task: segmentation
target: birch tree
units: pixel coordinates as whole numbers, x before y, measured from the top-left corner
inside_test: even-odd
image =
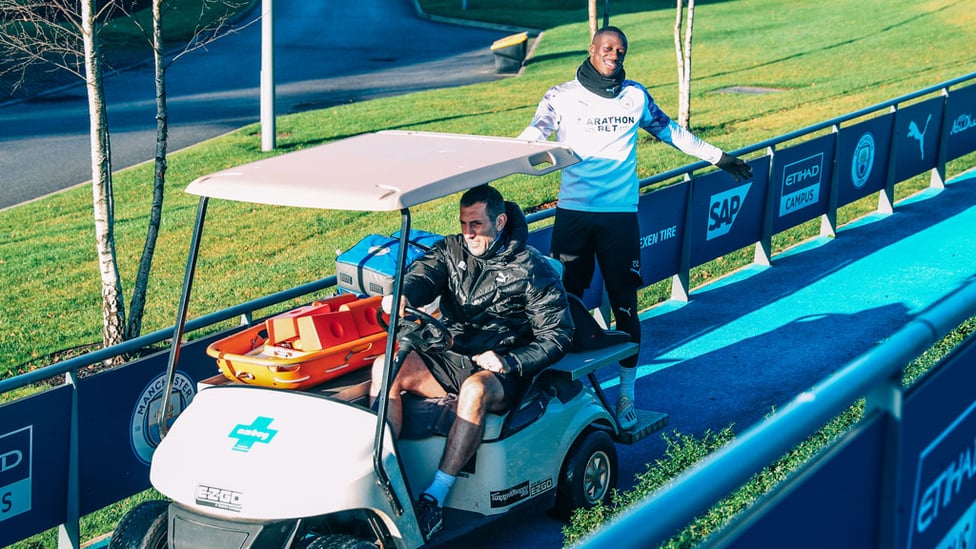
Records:
[[[168,132],[165,77],[166,67],[182,54],[205,46],[230,30],[228,23],[235,14],[246,5],[246,0],[202,0],[199,23],[177,54],[166,60],[162,21],[167,1],[153,0],[148,31],[130,5],[120,1],[99,2],[91,0],[0,0],[0,58],[4,61],[0,74],[18,74],[21,81],[33,70],[44,70],[44,66],[66,71],[84,80],[87,90],[90,129],[93,211],[96,255],[101,287],[103,328],[102,333],[103,346],[115,345],[140,334],[151,265],[163,212]],[[146,34],[154,59],[156,91],[156,124],[155,167],[147,234],[133,290],[133,299],[128,322],[115,244],[111,149],[103,80],[103,60],[99,33],[108,20],[123,16],[131,18]]]
[[[116,4],[108,1],[100,8],[95,0],[34,0],[27,2],[16,0],[0,0],[0,45],[3,49],[4,72],[16,71],[23,77],[37,64],[48,64],[77,76],[85,82],[89,112],[93,211],[96,257],[101,283],[103,331],[103,345],[117,344],[123,340],[125,331],[125,309],[115,247],[110,137],[102,76],[102,62],[98,32],[104,21],[111,17]]]
[[[588,0],[588,19],[591,41],[595,34],[598,29],[597,22],[597,13],[596,0]]]
[[[678,80],[678,116],[676,122],[683,127],[690,129],[690,106],[692,71],[692,44],[695,0],[687,0],[688,7],[686,17],[684,7],[684,0],[677,0],[674,30],[674,40],[677,64]],[[682,37],[682,23],[684,23],[684,33]]]
[[[173,53],[167,56],[167,43],[164,39],[164,13],[180,3],[172,1],[152,0],[150,12],[150,24],[147,28],[139,14],[129,14],[133,21],[142,31],[152,52],[153,59],[156,115],[156,133],[151,207],[146,239],[135,281],[130,315],[125,334],[127,339],[140,336],[152,261],[162,216],[167,165],[169,117],[167,99],[166,72],[173,63],[185,54],[205,47],[220,37],[239,30],[255,21],[236,27],[229,25],[236,13],[248,5],[247,0],[203,0],[196,18],[198,24],[181,44],[176,46]]]

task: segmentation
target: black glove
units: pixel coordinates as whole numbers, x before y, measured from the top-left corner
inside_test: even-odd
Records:
[[[736,157],[727,154],[723,152],[721,157],[715,165],[732,176],[737,182],[747,180],[752,177],[752,169],[746,162]]]

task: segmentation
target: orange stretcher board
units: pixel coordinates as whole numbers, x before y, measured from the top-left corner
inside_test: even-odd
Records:
[[[253,385],[286,389],[304,389],[371,365],[374,359],[384,353],[387,333],[377,322],[376,313],[380,306],[380,296],[357,300],[351,293],[341,295],[288,311],[214,342],[207,349],[207,354],[216,359],[220,372],[230,380]]]

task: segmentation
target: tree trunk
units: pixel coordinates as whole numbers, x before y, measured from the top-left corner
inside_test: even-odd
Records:
[[[89,102],[93,204],[97,259],[101,277],[103,324],[103,344],[107,346],[121,343],[124,338],[125,311],[120,277],[117,265],[114,237],[114,206],[113,199],[110,142],[98,44],[95,26],[96,0],[83,0],[81,5],[86,87]]]
[[[674,30],[674,37],[678,74],[678,86],[679,90],[678,99],[679,105],[677,123],[686,128],[690,128],[690,105],[692,62],[692,46],[694,11],[694,0],[688,0],[687,18],[684,17],[684,0],[677,0],[676,16]],[[684,36],[682,40],[681,29],[683,18],[685,25]]]
[[[165,177],[167,165],[168,129],[168,110],[166,96],[165,74],[166,68],[163,52],[161,9],[162,0],[154,0],[152,4],[152,46],[154,57],[156,100],[156,121],[157,125],[153,189],[153,195],[146,239],[135,282],[126,334],[126,339],[136,338],[141,334],[142,322],[152,261],[158,236],[164,197]]]
[[[588,18],[590,33],[591,41],[595,34],[598,29],[597,24],[597,15],[596,0],[588,0]]]

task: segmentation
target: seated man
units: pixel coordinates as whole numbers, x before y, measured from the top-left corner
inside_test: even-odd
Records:
[[[504,412],[517,399],[536,373],[560,359],[571,347],[573,325],[561,279],[545,257],[525,243],[529,232],[525,218],[517,204],[505,202],[499,192],[486,184],[466,191],[460,199],[461,234],[448,236],[412,264],[403,278],[401,307],[426,305],[440,296],[441,319],[453,335],[453,349],[436,353],[410,352],[390,387],[388,417],[395,437],[399,435],[402,424],[402,391],[425,397],[441,397],[450,392],[458,396],[457,420],[452,424],[436,476],[417,502],[418,519],[426,540],[442,528],[442,506],[460,470],[476,452],[484,431],[483,420],[486,412]],[[376,401],[384,375],[382,357],[374,364],[370,398]]]

